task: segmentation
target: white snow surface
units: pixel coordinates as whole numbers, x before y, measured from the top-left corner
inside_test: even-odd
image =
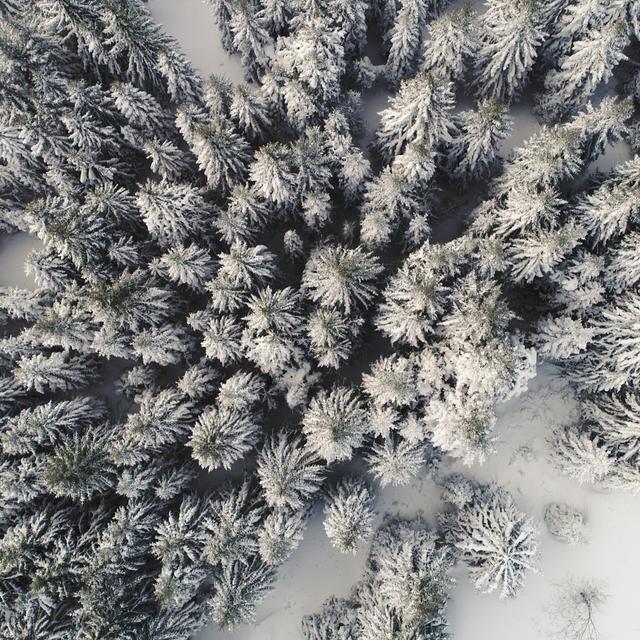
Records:
[[[554,428],[575,418],[575,402],[570,388],[551,365],[542,364],[527,393],[505,404],[500,411],[496,451],[483,466],[465,470],[457,463],[444,462],[437,473],[442,477],[459,470],[482,482],[496,481],[511,491],[521,509],[540,521],[539,574],[528,576],[525,586],[516,599],[500,601],[495,594],[483,595],[474,590],[462,565],[456,568],[457,581],[450,598],[449,621],[453,640],[550,640],[553,636],[553,621],[548,613],[560,583],[569,577],[595,579],[604,585],[608,598],[597,620],[603,640],[637,640],[640,636],[640,618],[637,614],[637,583],[640,572],[640,554],[637,549],[640,526],[640,496],[595,490],[564,478],[551,464],[548,439]],[[291,640],[301,638],[300,620],[303,615],[318,611],[327,597],[346,596],[362,574],[368,550],[364,545],[355,556],[343,555],[331,547],[323,529],[321,508],[317,508],[301,546],[280,570],[277,585],[258,610],[257,623],[224,634],[211,625],[199,633],[198,640]],[[210,7],[199,0],[151,0],[148,6],[155,19],[177,40],[202,76],[215,72],[237,83],[243,79],[240,62],[222,51]],[[409,488],[388,488],[378,493],[378,524],[385,512],[409,516],[420,513],[434,526],[436,513],[442,508],[439,488],[432,477],[425,475]],[[551,538],[541,522],[547,503],[564,501],[587,512],[588,543],[570,547]],[[24,274],[23,261],[26,254],[40,244],[38,240],[22,233],[0,238],[0,284],[33,288],[33,281]],[[524,101],[512,110],[517,125],[501,151],[507,153],[529,136],[539,127]],[[376,113],[387,106],[385,93],[378,89],[365,96],[367,128],[365,142],[370,140],[378,120]],[[605,170],[629,157],[628,149],[620,144],[597,162],[597,169]]]
[[[21,232],[9,235],[0,236],[0,286],[13,286],[31,290],[36,288],[33,278],[26,274],[24,261],[26,257],[31,251],[42,247],[41,241],[37,238],[26,233]]]
[[[555,427],[574,418],[575,404],[571,390],[552,366],[542,365],[528,392],[504,405],[500,412],[497,449],[484,466],[465,469],[458,464],[442,464],[439,476],[459,470],[482,482],[496,481],[512,491],[520,508],[540,521],[540,573],[530,574],[522,591],[514,600],[499,600],[496,594],[483,595],[474,590],[462,565],[456,568],[457,583],[452,593],[449,615],[452,640],[551,640],[555,626],[548,612],[560,585],[567,577],[601,580],[609,597],[597,621],[604,640],[637,640],[640,636],[640,621],[635,610],[637,597],[636,580],[640,573],[640,555],[635,551],[640,524],[640,497],[619,493],[607,493],[579,485],[563,477],[551,464],[547,440]],[[232,632],[221,632],[213,625],[202,630],[197,640],[292,640],[301,638],[300,617],[318,611],[327,597],[345,596],[361,577],[368,551],[366,545],[354,556],[341,554],[330,545],[322,526],[322,509],[318,507],[307,529],[302,545],[279,571],[277,585],[259,608],[255,625],[244,625]],[[209,7],[199,0],[150,0],[149,11],[177,39],[202,75],[220,74],[235,82],[242,82],[242,70],[238,60],[227,55],[219,45]],[[385,512],[409,517],[421,512],[432,527],[435,523],[435,515],[442,507],[439,488],[432,477],[426,475],[409,488],[388,488],[378,493],[377,507],[379,524]],[[555,540],[547,533],[542,520],[548,502],[570,502],[587,513],[589,542],[572,547]],[[512,108],[515,127],[500,149],[505,157],[540,127],[531,111],[531,101],[523,99]],[[379,121],[379,112],[387,107],[387,92],[378,87],[364,94],[365,133],[360,143],[364,148],[372,140]],[[591,169],[606,170],[630,157],[628,148],[621,144],[609,150]]]
[[[527,393],[504,404],[499,411],[496,451],[483,466],[466,469],[458,463],[443,463],[438,472],[439,478],[457,470],[484,483],[497,482],[512,492],[519,507],[540,522],[539,574],[528,574],[523,590],[514,599],[500,600],[496,594],[481,594],[472,587],[463,564],[455,567],[456,585],[452,591],[449,613],[452,640],[551,640],[557,624],[549,613],[560,585],[568,578],[596,580],[602,584],[608,598],[596,620],[604,640],[636,640],[640,635],[640,619],[637,615],[637,577],[640,573],[640,554],[636,552],[640,517],[640,497],[623,493],[605,492],[579,485],[563,476],[551,463],[548,439],[556,426],[574,419],[576,406],[571,389],[553,366],[542,364]],[[319,610],[322,602],[331,596],[346,596],[361,576],[369,548],[363,546],[355,556],[341,554],[330,546],[322,526],[322,512],[318,507],[307,530],[302,545],[281,569],[276,587],[259,607],[256,623],[225,634],[210,626],[199,634],[198,640],[293,640],[301,637],[300,618]],[[439,488],[432,477],[425,474],[413,487],[381,490],[376,504],[378,525],[385,512],[407,516],[422,514],[430,525],[435,525],[435,515],[442,507]],[[557,541],[548,534],[542,520],[546,506],[553,501],[563,501],[575,506],[587,514],[588,543],[572,546]]]
[[[169,35],[173,36],[179,43],[183,52],[190,60],[197,71],[205,78],[212,74],[222,76],[233,82],[239,83],[243,81],[243,71],[239,56],[230,56],[222,47],[218,29],[214,22],[214,18],[211,6],[202,0],[151,0],[148,4],[148,8],[153,17]]]

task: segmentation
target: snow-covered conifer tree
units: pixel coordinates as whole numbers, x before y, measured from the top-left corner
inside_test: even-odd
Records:
[[[225,565],[220,575],[215,579],[214,594],[209,604],[212,618],[220,628],[230,630],[243,623],[248,623],[254,620],[257,605],[271,589],[275,578],[275,573],[269,566],[255,561],[249,564],[239,560],[233,563]]]
[[[295,175],[293,165],[293,157],[290,149],[282,143],[270,143],[261,147],[255,154],[255,159],[250,168],[250,177],[255,186],[255,190],[266,200],[280,206],[291,204],[293,199]]]
[[[242,85],[233,88],[229,110],[229,114],[231,118],[240,128],[243,134],[249,139],[261,139],[265,135],[268,128],[271,124],[271,119],[269,113],[268,106],[260,94],[251,91],[246,87]]]
[[[194,426],[188,444],[192,448],[194,457],[202,467],[210,471],[220,468],[228,469],[239,459],[252,448],[258,439],[259,425],[254,416],[248,413],[230,409],[220,409],[214,406],[209,408],[199,416]]]
[[[318,362],[319,366],[338,369],[343,361],[347,361],[352,352],[354,341],[360,331],[361,319],[346,318],[342,313],[335,309],[321,307],[310,314],[307,321],[307,334],[309,338],[311,353]]]
[[[319,461],[300,439],[293,438],[281,432],[268,440],[258,456],[258,477],[264,493],[266,502],[273,508],[280,509],[287,507],[294,510],[299,510],[308,502],[319,489],[323,478],[323,468]]]
[[[414,376],[414,369],[410,360],[401,356],[393,355],[379,360],[372,365],[371,373],[363,375],[362,379],[364,391],[375,405],[383,406],[388,405],[396,407],[404,407],[409,406],[416,401],[416,388]]]
[[[263,509],[258,502],[255,488],[245,479],[238,487],[225,487],[218,498],[211,504],[203,521],[200,533],[203,543],[203,554],[206,561],[213,566],[229,566],[238,561],[242,562],[257,552],[257,538],[258,530],[257,526],[261,518]]]
[[[260,556],[265,563],[270,566],[278,566],[287,560],[298,546],[302,540],[304,529],[309,516],[309,510],[297,511],[275,510],[266,517],[259,534],[259,548]]]
[[[422,28],[424,24],[424,10],[423,3],[418,0],[404,0],[395,20],[394,25],[388,38],[390,45],[385,70],[387,78],[392,86],[396,86],[404,79],[413,75],[416,69],[422,36]]]
[[[325,505],[324,514],[324,528],[333,546],[343,553],[351,553],[355,554],[360,544],[372,535],[373,529],[372,523],[374,515],[373,506],[374,497],[369,487],[362,480],[355,478],[347,478],[340,481],[331,491]]]
[[[428,25],[426,37],[423,42],[422,50],[421,71],[437,73],[453,82],[461,82],[479,46],[478,30],[475,21],[475,13],[468,5],[461,8],[445,12]]]
[[[376,533],[373,539],[364,575],[348,599],[340,600],[333,598],[326,602],[320,613],[305,617],[302,622],[305,640],[321,640],[347,633],[354,637],[369,638],[389,637],[392,633],[401,633],[409,637],[445,638],[447,633],[446,608],[448,590],[452,582],[448,573],[454,561],[450,553],[420,519],[408,520],[388,519]]]
[[[161,258],[161,262],[164,268],[166,268],[168,277],[174,281],[188,286],[197,291],[203,290],[205,282],[213,275],[213,267],[211,258],[208,252],[194,244],[185,246],[179,244],[165,253]]]
[[[270,40],[258,4],[250,0],[236,0],[231,7],[231,13],[229,24],[233,37],[233,46],[240,54],[246,78],[251,81],[257,80],[268,63],[268,58],[265,50],[267,44]]]
[[[543,4],[529,0],[489,0],[487,10],[481,18],[480,41],[476,62],[476,76],[475,80],[479,97],[485,99],[493,99],[508,103],[519,96],[527,82],[531,70],[537,58],[539,49],[547,37]]]
[[[499,487],[495,489],[485,486],[477,486],[472,501],[454,511],[443,515],[441,521],[446,538],[452,545],[457,556],[469,566],[469,574],[476,588],[484,593],[499,590],[501,598],[515,596],[523,584],[526,572],[535,569],[537,546],[537,528],[531,519],[517,509],[511,494]]]
[[[212,7],[215,22],[219,29],[223,47],[230,53],[235,53],[233,41],[233,32],[231,28],[231,18],[233,11],[233,0],[206,0]]]
[[[402,152],[409,143],[420,143],[429,149],[450,141],[453,124],[450,112],[453,107],[453,97],[452,86],[450,82],[433,73],[423,72],[415,77],[402,83],[398,92],[390,101],[391,105],[381,113],[381,121],[377,134],[377,145],[385,159],[389,160]]]
[[[388,485],[395,486],[402,486],[409,485],[418,475],[425,463],[425,449],[423,443],[411,443],[401,437],[385,437],[383,444],[375,443],[367,457],[367,461],[371,472],[383,488]]]
[[[76,355],[68,351],[63,352],[37,353],[31,356],[24,356],[20,358],[13,372],[13,376],[17,383],[28,390],[33,390],[41,394],[49,392],[64,391],[79,389],[85,387],[98,378],[99,372],[96,368],[96,363],[91,357]]]
[[[302,279],[303,287],[309,298],[325,307],[335,307],[344,311],[348,314],[353,310],[369,306],[376,293],[375,283],[383,268],[374,256],[360,248],[350,249],[340,245],[319,246],[310,257],[305,267]]]
[[[211,210],[198,191],[189,184],[158,182],[148,182],[138,190],[136,202],[143,219],[152,237],[162,245],[171,245],[190,240],[201,240],[201,236],[206,234],[208,213],[210,215]]]
[[[477,110],[464,111],[458,115],[458,129],[454,135],[448,154],[448,161],[453,177],[464,182],[485,176],[491,172],[498,160],[497,155],[499,145],[509,134],[512,124],[508,117],[508,112],[503,104],[493,101],[483,101],[478,104]]]
[[[573,114],[586,103],[587,99],[592,95],[600,83],[609,81],[615,67],[627,57],[622,53],[629,40],[624,26],[616,21],[595,29],[590,29],[583,38],[576,41],[568,54],[560,60],[559,69],[552,69],[545,78],[545,92],[538,105],[541,114],[549,121],[556,121]]]
[[[301,21],[294,32],[288,36],[278,38],[276,45],[276,61],[292,76],[291,80],[285,80],[285,91],[297,82],[301,85],[300,90],[315,102],[314,111],[321,111],[336,101],[340,93],[340,83],[345,71],[343,38],[344,32],[331,28],[325,17],[314,16]]]
[[[355,391],[346,387],[336,387],[329,392],[322,391],[312,398],[308,408],[303,417],[303,429],[309,445],[321,457],[329,463],[350,458],[353,450],[361,445],[367,428],[367,415],[361,400]]]
[[[251,149],[247,141],[235,132],[230,124],[219,118],[207,124],[196,127],[193,138],[192,148],[200,167],[206,176],[209,184],[212,188],[220,188],[227,191],[235,184],[245,177],[251,157]]]
[[[423,185],[430,180],[435,169],[432,159],[433,153],[420,144],[412,143],[402,154],[396,157],[393,166],[384,168],[380,174],[366,184],[361,207],[362,218],[360,228],[361,241],[368,247],[383,247],[389,243],[403,220],[413,220],[424,204],[418,199],[414,185]]]

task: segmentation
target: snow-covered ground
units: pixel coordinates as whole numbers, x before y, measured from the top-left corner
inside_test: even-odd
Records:
[[[509,402],[501,410],[497,451],[483,467],[464,471],[480,481],[497,481],[512,491],[522,509],[541,521],[548,502],[565,501],[587,512],[590,543],[571,547],[551,539],[541,523],[540,574],[530,575],[525,587],[515,600],[500,601],[496,595],[479,595],[468,581],[463,567],[457,568],[458,578],[452,597],[449,615],[453,640],[550,640],[553,624],[548,613],[560,584],[568,577],[602,580],[609,596],[599,621],[604,640],[636,640],[640,635],[640,620],[636,614],[636,578],[640,573],[640,554],[635,552],[640,526],[640,498],[624,494],[602,493],[563,478],[550,464],[547,439],[555,426],[572,419],[575,406],[570,390],[551,366],[543,365],[527,394]],[[354,556],[344,556],[331,547],[322,528],[322,512],[318,508],[308,528],[302,546],[281,569],[277,585],[259,609],[256,624],[225,634],[212,627],[202,630],[198,640],[291,640],[300,638],[300,618],[319,609],[324,600],[333,595],[344,596],[360,578],[368,551],[364,547]],[[176,37],[202,74],[218,73],[237,83],[242,80],[241,66],[219,49],[209,7],[198,0],[150,0],[149,7],[155,18]],[[431,524],[440,507],[438,486],[427,475],[410,488],[383,490],[377,499],[378,519],[386,512],[413,515],[421,511]],[[506,156],[540,127],[525,99],[511,110],[516,125],[500,151]],[[378,113],[388,105],[386,91],[374,89],[364,96],[366,129],[361,144],[369,144],[379,120]],[[605,170],[629,158],[629,149],[619,144],[598,161],[594,169]],[[439,470],[442,475],[461,468],[452,466]]]
[[[39,239],[26,233],[16,233],[16,234],[5,236],[0,236],[0,286],[12,286],[30,289],[35,288],[35,283],[33,279],[26,274],[24,261],[27,255],[33,250],[43,246]]]
[[[449,615],[452,640],[551,640],[555,623],[550,613],[560,585],[569,577],[595,579],[603,583],[608,599],[597,619],[604,640],[637,640],[640,636],[640,619],[637,615],[637,577],[640,573],[640,555],[636,552],[640,527],[640,498],[622,493],[608,493],[581,486],[565,478],[550,463],[548,438],[556,426],[574,418],[575,404],[571,391],[552,366],[542,365],[528,392],[504,405],[500,411],[497,449],[484,466],[465,469],[459,465],[442,465],[439,474],[444,477],[453,471],[462,471],[482,482],[498,482],[512,492],[520,508],[540,521],[540,545],[539,574],[529,574],[524,588],[514,600],[500,600],[496,594],[483,595],[474,590],[462,565],[457,568]],[[354,556],[342,555],[330,546],[322,527],[322,515],[319,509],[310,524],[301,547],[281,569],[277,585],[258,610],[256,625],[242,627],[231,633],[222,633],[210,626],[199,635],[199,640],[293,640],[301,637],[299,624],[302,616],[318,610],[322,602],[331,595],[345,596],[361,576],[368,550],[365,546]],[[426,475],[409,488],[386,489],[379,494],[377,505],[379,522],[385,512],[410,516],[421,512],[430,524],[434,524],[436,513],[442,508],[439,489],[433,478]],[[553,501],[568,502],[587,513],[589,543],[572,546],[553,540],[541,523],[546,505]]]
[[[243,70],[238,56],[230,56],[223,50],[213,16],[211,6],[202,0],[149,0],[148,8],[156,21],[161,24],[164,30],[178,40],[183,52],[189,59],[197,71],[204,77],[213,74],[223,76],[234,82],[241,82],[243,78]]]
[[[570,390],[552,367],[544,364],[526,394],[507,403],[500,411],[497,451],[483,467],[464,471],[480,481],[497,481],[513,492],[521,509],[541,520],[546,506],[551,501],[566,501],[588,513],[589,543],[570,547],[552,539],[541,524],[540,573],[529,577],[523,590],[515,600],[501,601],[494,595],[482,595],[473,590],[462,567],[458,567],[449,616],[453,640],[547,640],[552,638],[549,611],[557,592],[557,585],[569,576],[601,580],[606,586],[607,601],[598,620],[604,640],[637,640],[640,636],[640,618],[636,613],[640,556],[637,551],[640,528],[640,497],[621,493],[607,493],[580,486],[562,477],[550,464],[548,438],[554,427],[574,418],[575,404]],[[309,526],[303,543],[292,559],[282,567],[277,585],[259,609],[256,625],[242,627],[232,633],[221,633],[211,626],[200,633],[199,640],[292,640],[300,637],[300,617],[318,610],[326,597],[346,595],[361,574],[368,549],[363,547],[354,557],[341,555],[330,546],[323,531],[321,512],[316,512]],[[178,39],[184,51],[203,75],[217,73],[237,82],[243,77],[239,61],[228,57],[221,49],[209,7],[199,0],[150,0],[149,9],[166,30]],[[384,489],[377,501],[380,521],[384,512],[411,515],[421,511],[430,523],[440,508],[439,489],[432,478],[426,476],[407,489]],[[40,243],[24,233],[0,238],[0,285],[32,287],[34,283],[24,274],[23,257]],[[518,145],[539,127],[525,102],[514,109],[516,125],[512,136],[505,143],[503,154]],[[375,127],[376,113],[387,105],[385,93],[377,89],[367,102],[367,133],[364,139],[369,140]],[[628,150],[620,144],[598,162],[601,171],[628,158]],[[444,465],[439,472],[443,475],[461,468]]]

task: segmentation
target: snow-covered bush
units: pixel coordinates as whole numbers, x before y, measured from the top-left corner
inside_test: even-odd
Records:
[[[552,536],[558,540],[570,544],[580,543],[586,541],[586,527],[584,514],[579,510],[567,504],[555,503],[550,503],[545,510],[544,519],[547,529]]]

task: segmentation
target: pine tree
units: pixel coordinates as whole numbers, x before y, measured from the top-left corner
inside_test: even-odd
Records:
[[[237,562],[244,563],[256,553],[257,547],[258,524],[262,518],[263,508],[258,504],[255,488],[245,479],[238,487],[225,487],[209,507],[202,523],[203,554],[206,561],[213,566],[231,567]]]
[[[161,366],[165,366],[179,364],[189,353],[193,345],[193,341],[182,326],[178,324],[167,323],[163,325],[143,330],[136,334],[132,341],[132,349],[134,354],[140,358],[144,364],[155,363]]]
[[[638,214],[636,195],[640,187],[640,161],[636,158],[616,168],[611,176],[603,181],[596,189],[580,198],[576,208],[577,217],[587,233],[590,241],[595,245],[604,245],[612,239],[622,236],[635,220]]]
[[[54,496],[61,498],[70,498],[82,503],[99,493],[106,493],[112,488],[114,481],[114,469],[107,456],[109,434],[106,428],[90,430],[81,435],[77,432],[45,454],[38,470],[44,487]]]
[[[369,3],[364,0],[359,0],[355,2],[347,0],[334,0],[332,3],[332,17],[340,31],[344,32],[344,40],[343,44],[346,58],[356,56],[361,54],[365,47],[367,42],[367,20],[369,8]]]
[[[42,448],[63,442],[69,434],[86,430],[94,424],[106,420],[106,407],[99,399],[91,397],[80,397],[69,400],[54,402],[50,401],[24,409],[18,414],[7,419],[0,437],[0,441],[4,452],[9,455],[24,455],[30,453],[35,453]]]
[[[568,317],[559,317],[547,316],[538,323],[536,334],[538,342],[537,350],[540,354],[556,359],[563,359],[579,353],[584,350],[593,338],[594,330],[584,326],[581,320]]]
[[[403,154],[396,156],[393,166],[384,168],[380,174],[366,184],[361,210],[362,214],[361,225],[361,240],[367,247],[381,247],[388,244],[400,225],[401,221],[414,219],[422,205],[410,183],[415,177],[406,160],[416,156],[415,152],[425,149],[421,145],[411,144]],[[427,151],[427,174],[415,181],[429,181],[435,168],[431,160],[432,153]]]
[[[267,504],[273,508],[280,509],[289,508],[293,510],[300,510],[315,494],[319,490],[323,477],[322,466],[319,461],[303,444],[299,438],[293,438],[284,433],[280,433],[267,440],[259,455],[257,473]]]
[[[236,243],[230,247],[229,251],[218,255],[219,263],[219,270],[216,277],[227,279],[231,282],[248,290],[260,285],[264,285],[275,276],[275,256],[263,245],[258,245],[254,247],[250,247],[242,243]]]
[[[350,458],[353,450],[362,444],[363,437],[367,429],[367,416],[363,405],[357,394],[351,389],[344,387],[336,387],[328,393],[324,390],[312,398],[308,408],[303,417],[303,431],[311,448],[321,457],[329,463]]]
[[[551,271],[568,254],[576,247],[583,233],[582,229],[570,223],[557,230],[543,230],[530,233],[512,241],[508,251],[508,260],[511,267],[513,279],[517,282],[529,282]]]
[[[279,206],[285,206],[292,203],[293,199],[295,175],[293,168],[293,159],[290,149],[282,143],[270,143],[261,147],[255,154],[255,160],[250,169],[250,179],[254,183],[257,193],[265,199]]]
[[[556,60],[569,52],[576,40],[582,38],[592,27],[601,27],[607,19],[607,7],[599,0],[590,0],[589,2],[579,3],[569,3],[557,13],[557,20],[552,23],[550,36],[544,47],[544,55],[550,60]]]
[[[111,88],[111,93],[116,107],[126,119],[130,125],[141,132],[158,133],[166,133],[168,125],[165,114],[161,106],[153,96],[140,89],[128,83],[115,83]]]
[[[183,151],[171,141],[167,140],[160,141],[158,138],[153,138],[144,142],[143,149],[151,164],[151,170],[159,175],[161,179],[168,180],[178,179],[189,170],[190,164],[188,156],[185,160]]]
[[[158,68],[165,80],[168,92],[174,103],[178,104],[191,103],[195,103],[201,101],[202,91],[201,80],[184,54],[173,46],[167,46],[158,54]]]
[[[260,556],[265,563],[270,566],[278,566],[286,561],[300,544],[310,511],[290,512],[283,510],[277,510],[266,516],[259,535],[259,548]]]
[[[439,271],[447,275],[454,273],[455,266],[447,264],[446,249],[439,265],[434,269],[433,253],[428,245],[409,255],[401,267],[390,279],[383,293],[383,300],[379,306],[376,322],[376,327],[391,339],[392,343],[401,342],[416,346],[426,340],[427,335],[433,331],[432,324],[444,308],[444,295],[447,290],[443,285]]]
[[[477,590],[487,593],[499,589],[501,598],[515,596],[523,584],[526,571],[535,570],[535,559],[537,550],[536,527],[531,519],[517,509],[511,494],[502,488],[493,489],[487,486],[477,486],[473,500],[452,513],[443,515],[441,522],[447,539],[453,546],[456,555],[469,566],[469,574]]]
[[[290,18],[291,8],[286,0],[266,0],[261,3],[261,8],[259,12],[259,17],[263,20],[265,27],[273,38],[282,35],[285,31]]]
[[[380,359],[371,366],[371,373],[363,375],[362,380],[363,389],[370,398],[372,403],[381,406],[390,405],[396,407],[404,407],[412,405],[417,400],[413,366],[409,359],[395,355]]]
[[[340,84],[345,70],[343,41],[344,33],[331,29],[324,18],[310,17],[298,25],[294,33],[288,36],[278,38],[276,45],[276,60],[284,68],[308,90],[320,107],[334,103],[340,94]]]
[[[388,81],[392,86],[396,86],[404,79],[411,76],[415,72],[421,40],[421,31],[423,24],[423,14],[421,3],[414,0],[404,0],[399,11],[388,39],[390,43],[389,53],[387,58],[385,71]]]
[[[355,308],[369,306],[376,293],[375,281],[382,271],[382,267],[374,256],[358,247],[354,249],[348,249],[339,245],[333,246],[329,245],[317,248],[307,262],[302,278],[303,287],[310,299],[326,307],[336,307],[343,310],[348,314]]]
[[[582,143],[585,162],[590,162],[594,161],[605,152],[607,146],[613,144],[631,134],[626,123],[633,114],[633,105],[629,99],[618,100],[614,97],[608,96],[603,98],[595,109],[589,101],[584,110],[577,115],[569,124],[569,129],[578,132]]]
[[[422,144],[429,149],[450,141],[453,125],[449,112],[453,107],[452,86],[450,82],[430,73],[422,72],[412,79],[402,83],[398,92],[390,101],[392,105],[382,112],[380,126],[376,135],[377,146],[386,160],[390,160],[404,150],[407,144],[414,142]]]
[[[453,82],[461,82],[479,46],[479,40],[477,28],[475,24],[475,13],[468,5],[461,8],[446,12],[429,24],[427,28],[427,37],[423,40],[421,70],[426,72],[437,73]]]
[[[622,53],[629,40],[622,25],[614,22],[597,29],[589,30],[584,37],[575,42],[570,52],[561,60],[559,69],[550,71],[545,78],[545,93],[539,103],[539,110],[548,121],[556,121],[574,113],[583,106],[601,82],[607,82],[612,76],[614,68],[627,57]]]
[[[217,387],[220,375],[218,370],[211,366],[204,358],[188,368],[180,379],[177,384],[177,389],[185,395],[194,400],[202,400],[210,396]]]
[[[465,111],[459,114],[459,128],[453,138],[448,155],[448,161],[453,177],[464,182],[477,179],[491,173],[497,162],[497,152],[501,143],[509,134],[512,124],[508,118],[507,111],[501,103],[490,101],[483,101],[478,104],[477,110],[471,111]]]
[[[487,12],[483,15],[480,30],[481,43],[477,55],[475,80],[480,99],[491,99],[508,103],[519,96],[527,82],[529,74],[538,56],[538,52],[546,37],[544,13],[541,9],[541,4],[527,0],[491,0],[488,4]]]
[[[319,366],[338,369],[343,361],[347,361],[352,352],[354,340],[358,336],[362,322],[358,319],[349,319],[335,309],[318,308],[310,314],[307,321],[307,334],[309,338],[311,353],[318,362]]]
[[[417,477],[425,462],[425,449],[421,443],[411,443],[398,437],[386,437],[382,443],[375,443],[367,457],[368,464],[370,471],[383,488],[389,485],[394,486],[407,486]]]
[[[276,374],[282,371],[288,362],[296,358],[298,350],[298,340],[301,330],[302,319],[300,313],[300,303],[299,294],[290,287],[275,291],[268,287],[261,290],[247,301],[248,312],[244,319],[246,328],[243,334],[243,341],[247,358],[251,360],[265,373]]]
[[[347,478],[339,482],[331,491],[324,510],[324,528],[333,546],[343,553],[356,553],[358,546],[372,534],[373,529],[372,525],[374,514],[372,506],[374,498],[368,486],[362,480],[355,478]]]
[[[87,386],[97,379],[99,375],[95,361],[90,357],[75,355],[65,350],[64,352],[40,353],[30,356],[24,356],[20,358],[13,372],[14,380],[27,390],[33,390],[40,394],[49,392],[66,391],[80,389]]]
[[[203,338],[201,343],[205,351],[207,357],[211,359],[216,359],[223,365],[241,359],[242,355],[242,345],[241,341],[242,333],[242,327],[233,316],[225,315],[223,317],[212,317],[207,326],[202,332]]]
[[[241,60],[247,80],[252,81],[258,80],[262,71],[268,63],[268,59],[265,49],[270,40],[267,31],[257,4],[249,0],[235,0],[232,6],[231,15],[229,23],[233,36],[233,47],[240,52]]]
[[[252,92],[245,86],[241,85],[233,88],[229,110],[229,114],[232,121],[238,125],[243,135],[249,139],[259,139],[263,138],[271,124],[271,120],[267,103],[258,93]]]
[[[145,390],[138,400],[139,410],[135,413],[129,414],[122,430],[122,439],[112,448],[114,461],[126,464],[130,458],[134,463],[139,460],[138,456],[145,457],[145,449],[157,450],[171,446],[180,441],[184,441],[191,427],[194,416],[192,403],[185,400],[184,396],[173,389],[165,389],[155,394],[150,390]]]
[[[614,462],[607,449],[598,438],[592,439],[587,431],[569,428],[563,428],[556,436],[553,443],[557,467],[566,475],[582,484],[599,484],[610,480],[614,472]]]
[[[215,22],[218,27],[220,33],[222,45],[227,52],[232,53],[236,52],[233,42],[233,32],[231,28],[231,19],[233,12],[233,0],[206,0],[212,7]]]
[[[211,188],[218,188],[227,191],[246,176],[251,156],[251,147],[245,140],[234,131],[229,123],[220,118],[205,125],[197,126],[194,132],[192,147],[200,168],[204,173]]]
[[[237,561],[232,564],[225,565],[224,569],[215,582],[214,594],[210,602],[211,614],[213,619],[221,629],[234,629],[238,624],[251,622],[254,618],[257,604],[261,601],[272,587],[275,577],[275,571],[266,565],[255,562],[248,564],[241,561]]]
[[[322,640],[348,634],[352,637],[367,638],[391,637],[399,633],[405,636],[444,639],[447,635],[446,606],[448,590],[452,582],[449,571],[453,563],[452,556],[420,519],[410,520],[388,519],[376,533],[373,539],[364,575],[346,600],[332,598],[325,603],[320,613],[304,617],[303,622],[304,637],[308,640]]]
[[[209,408],[199,416],[194,426],[188,445],[192,448],[194,457],[202,467],[210,471],[220,468],[230,469],[234,462],[243,457],[254,445],[258,439],[259,425],[254,417],[250,414],[227,408],[221,409],[214,406]]]
[[[144,185],[139,189],[136,201],[143,219],[152,238],[163,246],[185,243],[190,240],[199,241],[202,236],[206,236],[208,222],[207,218],[211,215],[211,208],[204,200],[199,191],[190,185],[164,182],[150,182]]]
[[[101,15],[104,25],[106,38],[104,44],[106,45],[111,64],[118,68],[118,61],[119,54],[123,54],[122,59],[126,60],[126,77],[130,82],[142,85],[147,83],[158,87],[161,80],[157,77],[155,64],[161,48],[161,35],[157,26],[153,23],[149,14],[144,6],[131,0],[118,4],[110,4],[101,9]]]
[[[186,285],[197,291],[203,291],[205,282],[213,275],[213,267],[209,252],[193,244],[187,246],[183,245],[177,245],[162,256],[161,263],[166,270],[169,278],[177,283]]]

